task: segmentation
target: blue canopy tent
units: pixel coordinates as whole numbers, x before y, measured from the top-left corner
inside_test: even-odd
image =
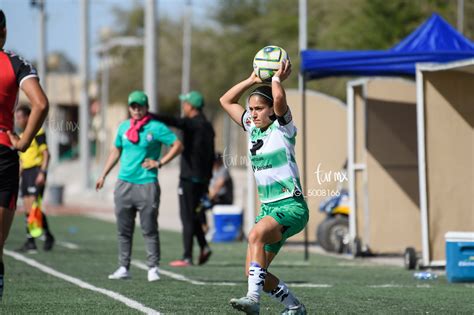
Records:
[[[307,80],[315,79],[332,76],[415,76],[416,68],[416,63],[425,62],[433,62],[444,63],[474,57],[474,43],[467,39],[437,14],[433,14],[430,18],[412,33],[391,49],[383,51],[332,51],[304,50],[301,54],[302,61],[301,66],[301,71]]]
[[[387,50],[349,51],[337,51],[303,50],[301,54],[302,94],[302,116],[306,117],[305,91],[306,81],[328,77],[339,76],[393,76],[416,77],[416,63],[446,63],[466,59],[474,58],[474,43],[461,34],[437,14],[433,15],[412,33],[392,48]],[[303,144],[303,173],[306,174],[306,144]],[[354,168],[354,162],[349,156],[349,173],[351,172],[350,168]],[[304,135],[306,128],[306,120],[303,118],[302,130]],[[303,186],[307,188],[305,175]],[[355,203],[350,206],[355,209]],[[351,194],[353,197],[353,188]]]

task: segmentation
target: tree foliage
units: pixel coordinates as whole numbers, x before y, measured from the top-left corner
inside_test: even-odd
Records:
[[[193,26],[191,88],[202,91],[210,109],[216,108],[219,98],[229,87],[251,74],[254,54],[262,47],[270,44],[285,47],[291,58],[294,72],[285,86],[296,88],[300,59],[298,53],[298,0],[217,0],[216,6],[209,8],[208,19],[213,22]],[[356,49],[388,49],[410,33],[434,12],[438,12],[453,25],[456,25],[456,0],[310,0],[308,4],[308,48],[337,50]],[[159,40],[158,75],[160,109],[164,111],[176,113],[179,109],[178,95],[181,89],[182,45],[182,22],[160,17],[160,24],[158,28]],[[112,100],[123,102],[130,90],[143,87],[143,48],[120,48],[113,52],[122,62],[113,68],[111,75],[111,94]],[[116,10],[117,22],[117,34],[143,36],[144,10],[137,1],[134,6],[130,11]],[[311,82],[309,87],[345,99],[345,83],[348,78],[332,78]],[[465,0],[465,35],[472,37],[474,32],[474,21],[468,18],[474,13],[474,0]]]

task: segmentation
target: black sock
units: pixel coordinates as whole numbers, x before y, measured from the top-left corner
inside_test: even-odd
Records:
[[[2,262],[0,262],[0,299],[1,299],[3,295],[4,279],[4,263]]]
[[[50,232],[48,223],[46,215],[45,215],[43,211],[42,213],[43,219],[43,228],[46,236],[48,237],[52,237],[52,234]]]
[[[25,227],[27,236],[27,240],[31,240],[35,241],[34,240],[33,238],[29,232],[28,225],[28,212],[25,216]]]

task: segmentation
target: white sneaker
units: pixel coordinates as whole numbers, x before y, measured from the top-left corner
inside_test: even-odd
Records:
[[[108,279],[127,279],[131,277],[129,271],[123,266],[120,266],[112,275],[111,273],[108,277]]]
[[[153,267],[148,270],[148,281],[151,282],[155,281],[160,280],[159,271],[158,267]]]

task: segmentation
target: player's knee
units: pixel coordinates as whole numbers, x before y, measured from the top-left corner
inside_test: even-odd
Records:
[[[249,234],[248,237],[248,242],[251,244],[255,244],[262,243],[263,235],[264,234],[260,231],[256,229],[252,229]]]

